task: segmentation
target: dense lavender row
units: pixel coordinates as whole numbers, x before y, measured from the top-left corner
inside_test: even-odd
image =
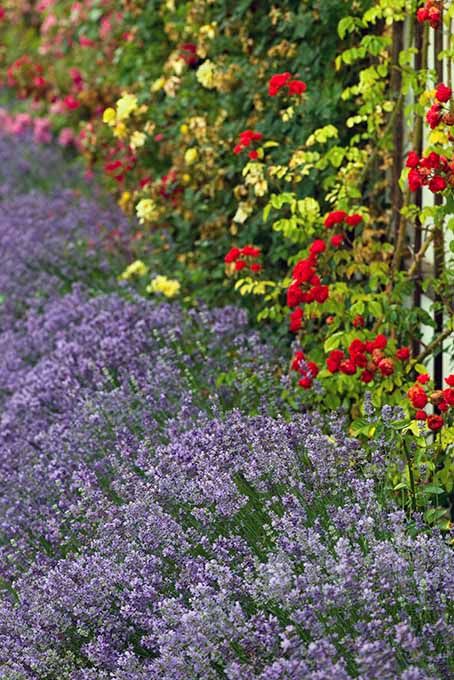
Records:
[[[424,680],[448,679],[454,674],[453,635],[454,556],[442,536],[408,524],[404,516],[382,502],[374,480],[361,471],[364,454],[345,433],[340,418],[324,423],[316,416],[289,414],[280,399],[282,369],[271,348],[248,328],[245,314],[233,308],[184,311],[176,304],[155,304],[121,290],[95,295],[93,288],[71,283],[96,267],[113,281],[100,225],[113,220],[125,235],[129,225],[115,213],[68,192],[46,196],[36,193],[3,198],[0,237],[4,266],[0,275],[0,290],[5,297],[0,316],[0,674],[1,680],[190,680],[379,679]],[[96,243],[85,259],[75,241]]]

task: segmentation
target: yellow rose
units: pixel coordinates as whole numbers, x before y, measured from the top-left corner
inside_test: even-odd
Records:
[[[184,157],[185,162],[187,165],[191,165],[197,161],[198,157],[198,150],[195,148],[190,148],[186,150]]]
[[[135,131],[132,135],[130,140],[130,144],[131,148],[135,150],[136,149],[143,146],[144,145],[146,140],[146,136],[143,132],[137,131]]]
[[[180,126],[180,130],[181,134],[185,135],[188,134],[189,130],[189,128],[187,124],[183,124]]]
[[[116,102],[117,120],[122,121],[127,119],[138,107],[138,101],[136,96],[131,94],[126,93]]]
[[[140,260],[136,260],[127,267],[124,271],[119,277],[120,280],[129,280],[130,278],[143,276],[148,273],[148,267],[144,263],[144,262]]]
[[[136,213],[140,223],[143,224],[146,222],[149,222],[156,218],[158,215],[157,207],[155,203],[152,199],[143,199],[136,205]]]
[[[152,293],[162,293],[165,297],[171,298],[175,296],[179,293],[181,286],[177,280],[169,279],[165,276],[159,275],[153,279],[147,287],[147,292]]]
[[[205,87],[208,89],[212,89],[216,86],[215,82],[215,78],[217,74],[215,65],[211,60],[206,60],[198,69],[196,73],[197,80]]]
[[[103,114],[103,122],[109,125],[110,126],[114,126],[116,122],[116,114],[115,110],[111,107],[110,107],[106,109],[105,110]]]

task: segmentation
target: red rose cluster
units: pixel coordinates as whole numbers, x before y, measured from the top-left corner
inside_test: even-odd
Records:
[[[412,192],[416,191],[423,186],[427,186],[434,193],[438,193],[446,189],[453,176],[453,163],[449,163],[447,158],[434,152],[429,153],[426,157],[420,158],[416,152],[410,152],[407,159],[406,166],[410,168],[408,179],[409,187]]]
[[[449,106],[443,108],[443,104],[447,104],[452,99],[452,89],[441,82],[437,87],[435,93],[435,101],[426,114],[426,121],[432,130],[442,123],[450,125],[454,122],[449,110]]]
[[[247,129],[239,134],[239,142],[235,146],[233,150],[234,154],[237,155],[241,153],[244,149],[249,148],[254,141],[260,141],[263,137],[262,133]],[[253,160],[257,159],[258,155],[256,150],[251,150],[248,155]]]
[[[301,351],[297,351],[292,361],[291,369],[299,373],[301,377],[298,383],[303,389],[309,389],[312,387],[313,381],[317,376],[319,372],[319,367],[315,362],[306,360],[304,353]]]
[[[440,27],[442,19],[442,14],[443,2],[440,0],[427,0],[423,7],[419,8],[417,12],[417,22],[422,23],[428,22],[430,26],[434,29],[438,29]]]
[[[324,221],[325,228],[330,229],[341,226],[352,228],[356,227],[363,221],[363,217],[359,214],[356,213],[349,215],[344,211],[339,210],[328,213]],[[344,242],[345,235],[341,232],[332,236],[330,240],[331,245],[336,248],[339,247]]]
[[[277,96],[283,88],[287,89],[289,95],[302,95],[307,89],[307,85],[302,80],[296,79],[288,72],[278,74],[274,74],[269,81],[268,86],[268,92],[271,97]]]
[[[435,406],[443,413],[447,412],[450,408],[454,407],[454,373],[444,380],[449,387],[442,390],[436,390],[429,393],[425,391],[424,386],[431,382],[429,374],[422,374],[418,376],[415,384],[408,390],[407,394],[412,406],[416,411],[414,416],[416,420],[422,420],[427,421],[428,428],[434,431],[440,430],[444,423],[444,417],[438,414],[428,415],[424,409],[427,404],[430,403]]]
[[[118,141],[116,145],[110,149],[107,155],[107,159],[104,165],[104,172],[121,185],[124,180],[126,175],[134,169],[137,160],[129,146],[120,141]]]
[[[380,333],[373,340],[367,341],[363,341],[357,338],[352,341],[348,349],[348,355],[343,350],[337,349],[330,352],[326,360],[326,364],[327,368],[332,374],[340,372],[346,375],[355,375],[358,369],[361,371],[360,376],[361,383],[370,383],[378,373],[385,377],[393,374],[395,369],[395,358],[402,362],[407,361],[410,357],[410,349],[406,347],[399,348],[396,352],[394,357],[385,356],[384,352],[388,343],[387,337]]]
[[[303,311],[299,305],[314,302],[321,304],[327,300],[329,296],[329,286],[321,284],[321,280],[316,271],[316,267],[318,263],[318,256],[324,252],[327,247],[325,241],[321,239],[317,239],[310,245],[308,257],[298,262],[295,266],[292,273],[293,280],[287,291],[287,305],[291,308],[297,308],[290,314],[290,329],[293,333],[299,331],[302,325]]]
[[[235,271],[240,271],[246,268],[255,273],[261,272],[262,265],[254,260],[261,256],[261,249],[251,245],[247,245],[242,248],[233,247],[224,257],[224,262],[227,264],[235,264]]]

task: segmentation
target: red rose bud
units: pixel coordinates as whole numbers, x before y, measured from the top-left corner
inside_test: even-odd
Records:
[[[255,150],[253,150],[248,153],[248,155],[249,159],[253,160],[257,160],[258,158],[258,152]]]
[[[303,310],[298,306],[290,315],[289,331],[296,333],[301,329],[302,325],[303,315],[304,317]]]
[[[352,323],[355,328],[361,328],[365,326],[365,322],[364,318],[360,315],[358,315],[354,318]]]
[[[262,268],[262,265],[258,263],[254,263],[250,265],[250,270],[256,273],[260,272]]]
[[[308,377],[302,377],[299,381],[298,385],[304,389],[309,389],[312,387],[312,383],[313,383],[312,379]]]
[[[450,374],[445,380],[446,384],[450,387],[454,387],[454,374]]]
[[[430,380],[430,376],[427,374],[420,374],[416,379],[416,381],[420,384],[427,384]]]
[[[240,271],[246,267],[247,265],[247,263],[245,261],[241,260],[237,260],[235,264],[235,269],[236,271]]]
[[[342,234],[336,234],[331,237],[330,242],[332,246],[336,248],[341,246],[344,240],[344,235]]]
[[[451,88],[446,86],[442,83],[441,83],[437,86],[436,91],[436,98],[439,102],[444,103],[448,102],[451,99],[452,95],[452,90]]]
[[[397,350],[396,355],[397,358],[402,361],[407,361],[410,357],[410,348],[408,347],[402,347]]]
[[[434,431],[438,431],[439,430],[443,427],[444,421],[441,415],[430,415],[427,419],[427,424],[430,430]]]
[[[374,379],[374,377],[373,373],[368,370],[364,370],[362,373],[360,378],[361,382],[368,384],[369,383]]]

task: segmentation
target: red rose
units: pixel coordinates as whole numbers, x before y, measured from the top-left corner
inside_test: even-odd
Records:
[[[373,348],[376,349],[385,349],[387,345],[387,337],[382,334],[378,334],[380,335],[377,335],[373,342]]]
[[[240,249],[235,247],[232,247],[229,252],[225,255],[224,260],[225,263],[231,263],[236,261],[240,255]]]
[[[269,96],[273,97],[277,95],[282,88],[286,85],[291,78],[291,74],[289,72],[285,72],[280,74],[274,74],[269,81],[268,86],[268,90]]]
[[[374,378],[374,377],[373,373],[368,370],[364,370],[361,375],[360,380],[366,384],[371,382]]]
[[[419,172],[415,169],[411,169],[408,178],[408,182],[410,191],[414,192],[421,188],[423,184],[423,179]]]
[[[351,359],[346,359],[340,363],[339,368],[341,372],[347,375],[354,375],[356,372],[356,367],[354,363]]]
[[[408,347],[402,347],[397,350],[396,355],[396,356],[399,360],[404,361],[408,360],[410,356],[410,348]]]
[[[71,95],[67,95],[63,100],[65,105],[68,110],[75,110],[79,108],[81,104],[80,103],[78,99]]]
[[[378,362],[378,367],[383,376],[388,376],[393,374],[394,372],[394,364],[392,359],[388,358],[384,358]]]
[[[320,304],[324,303],[328,298],[329,296],[329,287],[326,285],[322,285],[313,288],[312,291],[314,299],[314,300]]]
[[[451,405],[449,406],[454,406],[454,390],[453,388],[449,388],[444,390],[443,391],[443,396],[447,404]]]
[[[427,395],[422,388],[411,388],[407,393],[414,408],[422,409],[427,405],[428,401]]]
[[[289,92],[290,95],[300,95],[304,93],[307,89],[307,85],[303,81],[295,79],[296,80],[291,80],[287,82],[287,85]]]
[[[415,419],[418,420],[423,420],[423,421],[427,419],[427,414],[425,411],[421,410],[417,410],[415,414]]]
[[[437,406],[438,408],[441,412],[445,412],[447,411],[449,407],[447,403],[444,401],[440,401]]]
[[[300,362],[305,359],[305,354],[301,351],[297,351],[294,357],[291,365],[291,369],[295,371],[299,371],[300,369]]]
[[[347,225],[351,227],[355,227],[363,221],[363,217],[359,214],[353,214],[351,215],[346,217],[345,221]]]
[[[435,7],[430,7],[428,10],[428,17],[430,26],[434,29],[435,29],[439,28],[441,21],[441,13],[439,9]]]
[[[233,152],[236,156],[237,155],[241,153],[244,149],[245,148],[244,145],[240,144],[238,144],[234,147]]]
[[[290,314],[290,319],[289,330],[294,333],[298,332],[301,329],[303,317],[304,316],[303,311],[299,306]]]
[[[435,431],[437,431],[443,427],[444,421],[441,415],[430,415],[427,419],[427,423],[430,430]]]
[[[423,8],[418,9],[416,16],[417,16],[417,20],[419,23],[423,23],[429,19],[429,14],[428,10],[424,7],[421,7]]]
[[[258,257],[261,255],[261,249],[253,246],[251,245],[246,245],[241,249],[241,253],[243,256]]]
[[[312,387],[312,383],[313,383],[312,379],[308,377],[302,377],[299,381],[298,385],[305,389],[309,389]]]
[[[303,300],[302,292],[298,284],[292,284],[287,290],[287,306],[291,308],[295,307],[300,304]]]
[[[411,151],[408,155],[406,163],[406,167],[412,168],[416,168],[418,166],[419,162],[419,158],[418,154],[414,151]]]
[[[253,150],[248,153],[248,157],[252,160],[257,160],[258,156],[258,152],[255,150]]]
[[[454,387],[454,374],[450,374],[445,380],[446,384],[451,387]]]
[[[328,356],[326,360],[326,365],[328,369],[331,373],[336,373],[339,369],[340,363],[344,358],[344,352],[341,350],[332,350]]]
[[[416,379],[419,384],[427,384],[430,380],[430,376],[427,374],[420,374]]]
[[[309,252],[313,255],[317,255],[324,252],[326,249],[326,245],[325,241],[321,239],[316,239],[311,245],[309,249]]]
[[[440,104],[436,103],[428,110],[426,116],[426,120],[429,125],[432,129],[436,128],[439,124],[441,120],[442,116],[442,108]]]
[[[260,272],[262,268],[262,265],[258,263],[254,263],[250,265],[250,270],[256,273]]]
[[[298,262],[295,266],[292,273],[293,278],[299,283],[304,283],[309,281],[315,273],[312,262],[307,259]]]
[[[349,352],[350,356],[351,356],[356,353],[361,352],[361,353],[365,351],[365,343],[363,343],[360,339],[356,338],[350,344],[349,348]]]
[[[438,193],[442,191],[447,188],[447,183],[445,179],[442,177],[438,175],[436,175],[430,180],[429,185],[429,189],[434,193]]]
[[[353,320],[352,325],[356,328],[364,327],[365,326],[365,322],[364,318],[360,315],[357,315]]]
[[[343,223],[347,217],[347,213],[343,211],[333,211],[327,215],[324,221],[324,227],[329,228],[337,224]]]
[[[344,240],[344,235],[342,234],[336,234],[331,237],[330,242],[332,246],[336,248],[341,246]]]
[[[243,260],[237,260],[235,264],[235,269],[236,271],[240,271],[246,267],[247,265],[247,263]]]
[[[434,152],[432,152],[422,159],[420,164],[422,168],[433,169],[439,169],[441,164],[441,159],[440,155]]]
[[[317,377],[317,376],[319,372],[319,368],[318,366],[315,362],[311,361],[307,361],[306,363],[308,372],[313,378]]]

